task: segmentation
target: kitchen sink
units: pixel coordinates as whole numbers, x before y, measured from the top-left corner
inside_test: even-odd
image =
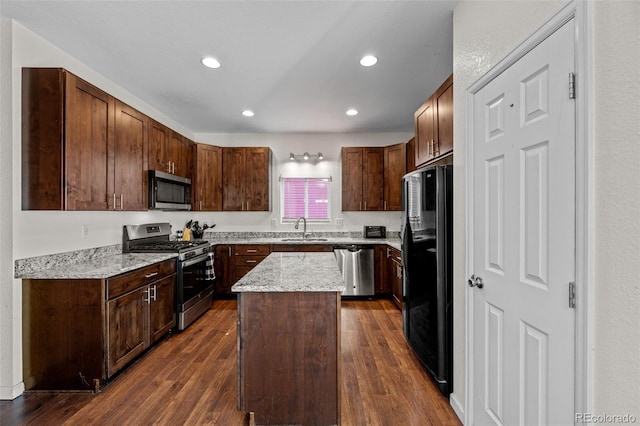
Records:
[[[290,241],[302,242],[305,241],[313,242],[320,241],[328,241],[328,239],[324,238],[283,238],[281,241],[285,242]]]

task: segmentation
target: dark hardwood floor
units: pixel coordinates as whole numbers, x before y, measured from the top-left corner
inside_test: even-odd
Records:
[[[249,425],[249,414],[237,412],[236,300],[216,300],[212,309],[185,331],[163,341],[98,393],[26,393],[13,401],[0,401],[0,425],[143,425],[151,424],[174,425]],[[400,311],[388,300],[343,301],[341,313],[341,382],[341,420],[343,425],[461,425],[446,399],[441,395],[405,342],[402,332]]]

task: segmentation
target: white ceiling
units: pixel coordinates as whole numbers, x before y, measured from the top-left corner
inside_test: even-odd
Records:
[[[226,132],[413,132],[413,113],[452,71],[452,12],[457,0],[435,1],[129,1],[10,1],[0,0],[0,13],[19,22],[195,133]],[[222,61],[222,68],[215,70],[204,68],[199,60],[208,54]],[[359,65],[359,59],[368,52],[379,56],[378,64],[368,69]],[[352,106],[361,112],[355,117],[346,116],[345,111]],[[249,118],[240,115],[243,109],[253,109],[256,116]]]

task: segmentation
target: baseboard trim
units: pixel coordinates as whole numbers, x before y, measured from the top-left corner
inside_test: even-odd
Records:
[[[12,400],[20,396],[24,393],[25,388],[23,382],[20,382],[12,387],[4,386],[0,386],[0,400]]]
[[[464,424],[464,409],[458,398],[455,393],[451,393],[453,394],[450,394],[450,404],[460,421]]]

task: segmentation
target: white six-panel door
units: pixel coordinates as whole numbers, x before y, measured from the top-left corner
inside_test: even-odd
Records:
[[[575,274],[575,105],[569,94],[569,74],[574,72],[574,23],[572,19],[478,91],[473,98],[473,222],[470,248],[473,252],[472,279],[473,344],[472,349],[473,423],[477,425],[568,425],[574,423],[574,377],[575,325],[574,310],[569,305],[569,286]]]

